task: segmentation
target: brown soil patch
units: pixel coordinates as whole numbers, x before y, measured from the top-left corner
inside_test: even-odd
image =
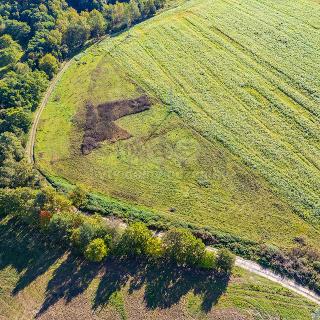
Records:
[[[127,139],[131,137],[130,133],[118,126],[114,121],[128,115],[138,113],[150,109],[151,103],[146,94],[135,99],[119,100],[102,104],[101,104],[96,107],[91,103],[87,103],[86,108],[86,120],[84,128],[84,135],[81,150],[82,154],[87,155],[94,149],[99,147],[101,142],[107,140],[111,142]]]

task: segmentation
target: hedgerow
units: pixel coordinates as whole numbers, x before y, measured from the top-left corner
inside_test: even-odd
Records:
[[[114,255],[126,257],[136,257],[141,256],[147,259],[168,259],[177,264],[204,269],[212,269],[219,273],[228,273],[234,262],[232,252],[258,262],[263,266],[272,269],[280,274],[292,278],[301,284],[307,286],[316,292],[320,293],[320,252],[310,248],[304,239],[296,239],[296,246],[291,249],[283,250],[273,246],[269,246],[218,233],[212,234],[207,230],[202,230],[194,227],[192,231],[196,236],[186,229],[176,228],[169,224],[162,225],[166,233],[163,239],[156,238],[148,228],[148,224],[140,222],[133,222],[132,216],[128,227],[123,231],[111,225],[99,215],[88,216],[75,210],[72,206],[65,206],[70,202],[63,196],[48,191],[48,189],[34,191],[29,188],[19,188],[17,189],[0,189],[0,212],[4,215],[14,215],[21,218],[32,226],[38,226],[40,231],[45,232],[51,240],[76,250],[79,254],[84,255],[89,244],[96,239],[102,239],[110,255]],[[220,249],[216,256],[206,250],[203,241],[207,244],[213,244]],[[44,214],[45,218],[45,229],[41,221]],[[126,212],[130,212],[128,207]]]
[[[220,248],[227,248],[235,254],[257,262],[264,266],[269,268],[278,273],[294,279],[298,282],[309,287],[313,290],[320,292],[319,283],[320,285],[320,272],[313,264],[315,260],[305,258],[307,254],[306,252],[298,256],[294,255],[290,250],[266,246],[253,241],[225,233],[220,232],[209,227],[205,228],[190,224],[187,225],[182,222],[160,216],[155,212],[134,208],[132,206],[126,205],[112,199],[108,199],[104,196],[88,194],[88,202],[85,209],[98,212],[103,215],[115,215],[127,221],[142,221],[150,228],[160,230],[168,230],[174,227],[180,227],[189,228],[196,237],[202,239],[205,244],[209,245],[213,245]],[[294,250],[299,250],[301,245]],[[308,246],[304,244],[304,249]]]
[[[40,232],[44,232],[51,240],[74,250],[89,260],[95,262],[101,262],[108,254],[131,258],[142,257],[153,260],[165,259],[176,265],[213,270],[223,274],[231,272],[233,264],[227,266],[222,273],[219,253],[216,258],[210,253],[206,252],[204,243],[198,239],[187,229],[169,229],[163,240],[157,237],[148,229],[147,225],[141,222],[135,222],[131,224],[124,230],[120,230],[98,215],[88,216],[76,210],[71,205],[66,207],[68,200],[57,194],[56,197],[47,189],[35,191],[26,188],[17,190],[4,189],[0,190],[0,207],[6,215],[12,215],[20,217],[31,226],[37,226]],[[10,209],[8,204],[15,204]]]
[[[263,266],[269,268],[282,275],[292,278],[298,282],[309,287],[315,291],[320,292],[320,271],[317,267],[317,261],[320,261],[319,252],[312,249],[307,249],[308,245],[302,241],[297,241],[295,249],[281,249],[276,247],[268,246],[246,239],[229,234],[220,232],[209,227],[204,228],[191,224],[186,224],[182,222],[160,216],[156,212],[148,211],[144,209],[138,209],[106,197],[92,194],[87,194],[87,205],[84,209],[90,212],[98,212],[103,215],[114,215],[129,222],[137,221],[141,221],[146,224],[149,228],[159,230],[169,230],[173,228],[188,228],[196,237],[200,239],[207,245],[213,245],[219,248],[227,248],[235,254],[251,260],[256,261]],[[205,268],[207,257],[203,257],[199,264]],[[299,251],[299,255],[295,254]]]

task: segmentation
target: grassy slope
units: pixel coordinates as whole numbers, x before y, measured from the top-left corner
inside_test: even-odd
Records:
[[[217,287],[206,280],[193,275],[180,276],[156,271],[145,273],[145,269],[129,262],[120,265],[108,262],[105,266],[90,265],[56,248],[52,248],[43,237],[11,219],[4,219],[0,224],[0,319],[32,319],[38,313],[38,319],[166,319],[267,319],[303,320],[310,319],[316,308],[313,304],[294,294],[266,280],[243,271],[236,269],[224,294],[220,295]]]
[[[37,138],[36,151],[38,165],[50,175],[63,177],[73,183],[81,183],[92,189],[122,200],[154,209],[165,216],[171,215],[176,219],[211,227],[255,240],[289,246],[294,237],[303,234],[316,246],[320,243],[319,219],[315,218],[319,213],[320,165],[319,87],[319,45],[316,32],[319,27],[319,5],[309,0],[287,1],[191,0],[133,28],[128,32],[107,40],[80,56],[66,73],[45,109]],[[83,105],[88,99],[96,103],[137,96],[146,91],[156,102],[150,111],[120,119],[119,124],[133,134],[133,139],[105,145],[85,158],[79,154],[82,132],[76,123],[83,121]],[[175,214],[168,213],[170,208],[176,208]]]

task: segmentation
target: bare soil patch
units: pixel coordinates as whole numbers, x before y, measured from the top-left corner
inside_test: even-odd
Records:
[[[86,119],[84,127],[84,132],[83,141],[81,145],[81,150],[82,154],[86,155],[96,148],[100,147],[100,142],[107,140],[113,142],[130,138],[131,134],[117,125],[114,121],[131,114],[135,114],[150,109],[151,103],[150,99],[145,94],[135,99],[131,99],[119,100],[101,104],[96,107],[90,102],[86,104]]]

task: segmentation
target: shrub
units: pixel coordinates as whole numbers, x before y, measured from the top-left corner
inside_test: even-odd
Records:
[[[74,229],[79,227],[79,225],[81,225],[83,221],[83,217],[79,214],[72,212],[67,211],[65,212],[60,212],[53,215],[48,225],[48,231],[50,234],[51,238],[55,239],[56,241],[63,242],[67,242],[70,236]]]
[[[108,252],[107,247],[103,239],[99,238],[92,240],[87,246],[84,253],[85,257],[90,261],[95,262],[100,262],[106,257]]]
[[[103,238],[110,252],[114,253],[117,249],[117,246],[121,238],[122,234],[122,233],[121,229],[116,226],[112,225],[113,224],[109,224],[105,226],[105,227],[107,234],[104,235]]]
[[[152,237],[148,240],[147,244],[146,253],[149,257],[153,259],[157,259],[163,256],[163,252],[164,252],[163,248],[163,244],[160,238]]]
[[[163,240],[165,253],[171,259],[180,265],[194,265],[199,263],[205,253],[205,246],[203,242],[192,235],[192,234],[189,230],[176,228],[168,231],[165,235]]]
[[[117,246],[117,253],[121,255],[130,256],[136,256],[143,255],[147,254],[148,244],[149,242],[149,245],[152,238],[152,232],[148,229],[146,225],[140,222],[136,222],[131,225],[126,229],[121,238]]]
[[[69,197],[73,205],[78,208],[85,206],[87,202],[87,194],[85,190],[81,187],[78,186],[72,190],[69,194]]]
[[[227,249],[226,249],[222,248],[224,249],[219,249],[216,257],[215,266],[218,272],[224,274],[230,274],[234,266],[235,262],[235,256]]]
[[[199,262],[198,266],[202,269],[207,269],[205,270],[214,269],[215,265],[215,255],[214,253],[209,251],[205,251],[204,255],[202,257]]]
[[[108,231],[104,222],[99,216],[95,216],[93,217],[85,217],[82,224],[76,229],[72,231],[71,239],[73,244],[83,253],[87,246],[93,239],[98,238],[103,238],[107,237]]]

